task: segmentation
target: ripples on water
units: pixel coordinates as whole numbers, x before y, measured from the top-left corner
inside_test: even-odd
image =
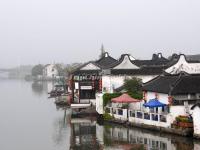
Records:
[[[48,99],[47,93],[52,89],[53,85],[51,82],[47,83],[39,82],[35,83],[16,80],[1,80],[0,83],[1,102],[0,107],[0,116],[1,120],[0,125],[0,150],[41,150],[39,149],[48,150],[66,150],[70,149],[77,150],[99,150],[97,149],[119,150],[123,149],[128,150],[200,150],[200,143],[197,141],[190,138],[186,138],[167,134],[163,134],[135,128],[128,129],[121,126],[106,124],[103,126],[97,124],[95,118],[71,119],[70,115],[71,109],[56,107],[53,99]]]

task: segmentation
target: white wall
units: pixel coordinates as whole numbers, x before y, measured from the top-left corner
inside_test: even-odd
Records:
[[[123,85],[124,84],[124,80],[127,79],[131,78],[132,77],[136,77],[142,79],[143,84],[144,83],[147,82],[152,79],[156,77],[158,75],[138,75],[134,76],[118,75],[103,75],[102,78],[102,89],[104,89],[105,87],[106,91],[102,91],[108,93],[113,93],[113,88],[115,89]]]
[[[200,108],[199,107],[195,107],[192,114],[193,118],[194,132],[194,134],[198,134],[196,135],[200,136]]]
[[[129,122],[140,124],[153,125],[153,126],[162,127],[169,128],[171,125],[171,121],[170,116],[166,115],[166,120],[168,121],[164,122],[156,121],[144,119],[143,118],[131,117],[129,114]],[[160,117],[159,115],[158,118]],[[130,115],[130,112],[129,113]]]
[[[98,113],[99,114],[103,114],[104,113],[103,104],[103,94],[101,93],[97,93],[96,96],[96,110]]]
[[[51,78],[54,77],[58,76],[58,72],[55,66],[56,65],[51,64],[49,65],[48,65],[45,67],[43,73],[44,71],[44,76],[47,77]]]
[[[180,73],[182,71],[186,72],[190,74],[199,74],[200,72],[200,63],[189,63],[185,60],[185,56],[183,55],[181,55],[177,63],[165,70],[167,73],[174,74]]]
[[[170,106],[170,114],[172,118],[171,117],[172,121],[175,120],[176,117],[180,115],[186,115],[185,107],[183,106]]]
[[[113,113],[114,118],[117,119],[125,121],[128,120],[127,115],[127,109],[122,109],[123,113],[124,114],[120,115],[118,114],[120,107],[119,109],[117,108],[113,108],[113,112],[115,109],[116,113],[116,114]]]
[[[124,59],[120,64],[113,68],[114,69],[139,69],[139,67],[132,63],[130,60],[128,55],[127,55],[123,57],[125,58]]]

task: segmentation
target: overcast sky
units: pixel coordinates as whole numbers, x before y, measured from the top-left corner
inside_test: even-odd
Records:
[[[158,52],[162,52],[165,57],[173,53],[197,54],[200,53],[200,0],[70,0],[0,0],[0,67],[12,67],[21,64],[51,63],[56,62],[68,63],[75,62],[83,62],[97,58],[100,52],[102,42],[106,50],[117,59],[123,53],[129,53],[136,58],[145,59],[151,58],[152,53]]]

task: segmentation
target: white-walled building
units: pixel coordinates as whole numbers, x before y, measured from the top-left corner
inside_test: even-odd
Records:
[[[170,74],[177,74],[181,72],[185,72],[189,74],[200,74],[200,61],[194,60],[196,61],[191,60],[187,60],[185,55],[184,54],[180,54],[179,56],[177,55],[173,56],[171,61],[172,65],[164,71]]]
[[[196,102],[200,101],[200,75],[191,75],[183,73],[175,75],[162,75],[146,83],[143,87],[144,94],[144,98],[147,102],[151,99],[159,99],[159,101],[167,105],[168,105],[169,108],[167,117],[168,117],[169,124],[173,123],[173,122],[177,116],[181,115],[186,116],[188,116],[192,114],[191,110],[192,104],[193,106]],[[156,112],[160,113],[164,110],[161,108],[153,111],[158,111]]]
[[[163,70],[167,68],[167,64],[169,63],[169,60],[163,57],[161,53],[157,54],[154,54],[151,60],[137,60],[130,55],[129,54],[125,54],[121,55],[121,57],[118,62],[115,63],[108,67],[111,67],[109,68],[105,68],[103,69],[102,78],[102,86],[103,92],[110,93],[111,93],[116,89],[123,85],[124,84],[124,80],[132,77],[136,77],[141,79],[143,83],[147,82],[152,79],[156,77],[161,74],[162,74]]]
[[[194,137],[199,138],[200,138],[200,103],[196,103],[196,104],[192,106],[191,110],[192,110],[193,121],[194,129]]]
[[[57,77],[59,74],[55,64],[48,64],[44,66],[43,71],[43,76],[44,78],[48,78],[51,79],[52,77],[52,79]]]

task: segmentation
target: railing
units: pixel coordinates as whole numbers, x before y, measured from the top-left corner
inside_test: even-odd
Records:
[[[130,118],[129,117],[141,119],[145,120],[149,120],[159,122],[165,122],[163,123],[167,122],[167,117],[166,113],[152,113],[136,110],[129,110],[128,116],[126,117]],[[116,115],[120,115],[123,116],[123,112],[124,112],[122,108],[115,108],[109,107],[105,107],[105,112],[108,113]]]
[[[142,119],[147,120],[162,122],[167,122],[166,115],[167,117],[167,115],[163,113],[163,114],[154,113],[150,113],[141,111],[133,110],[129,110],[129,115],[130,117]]]

